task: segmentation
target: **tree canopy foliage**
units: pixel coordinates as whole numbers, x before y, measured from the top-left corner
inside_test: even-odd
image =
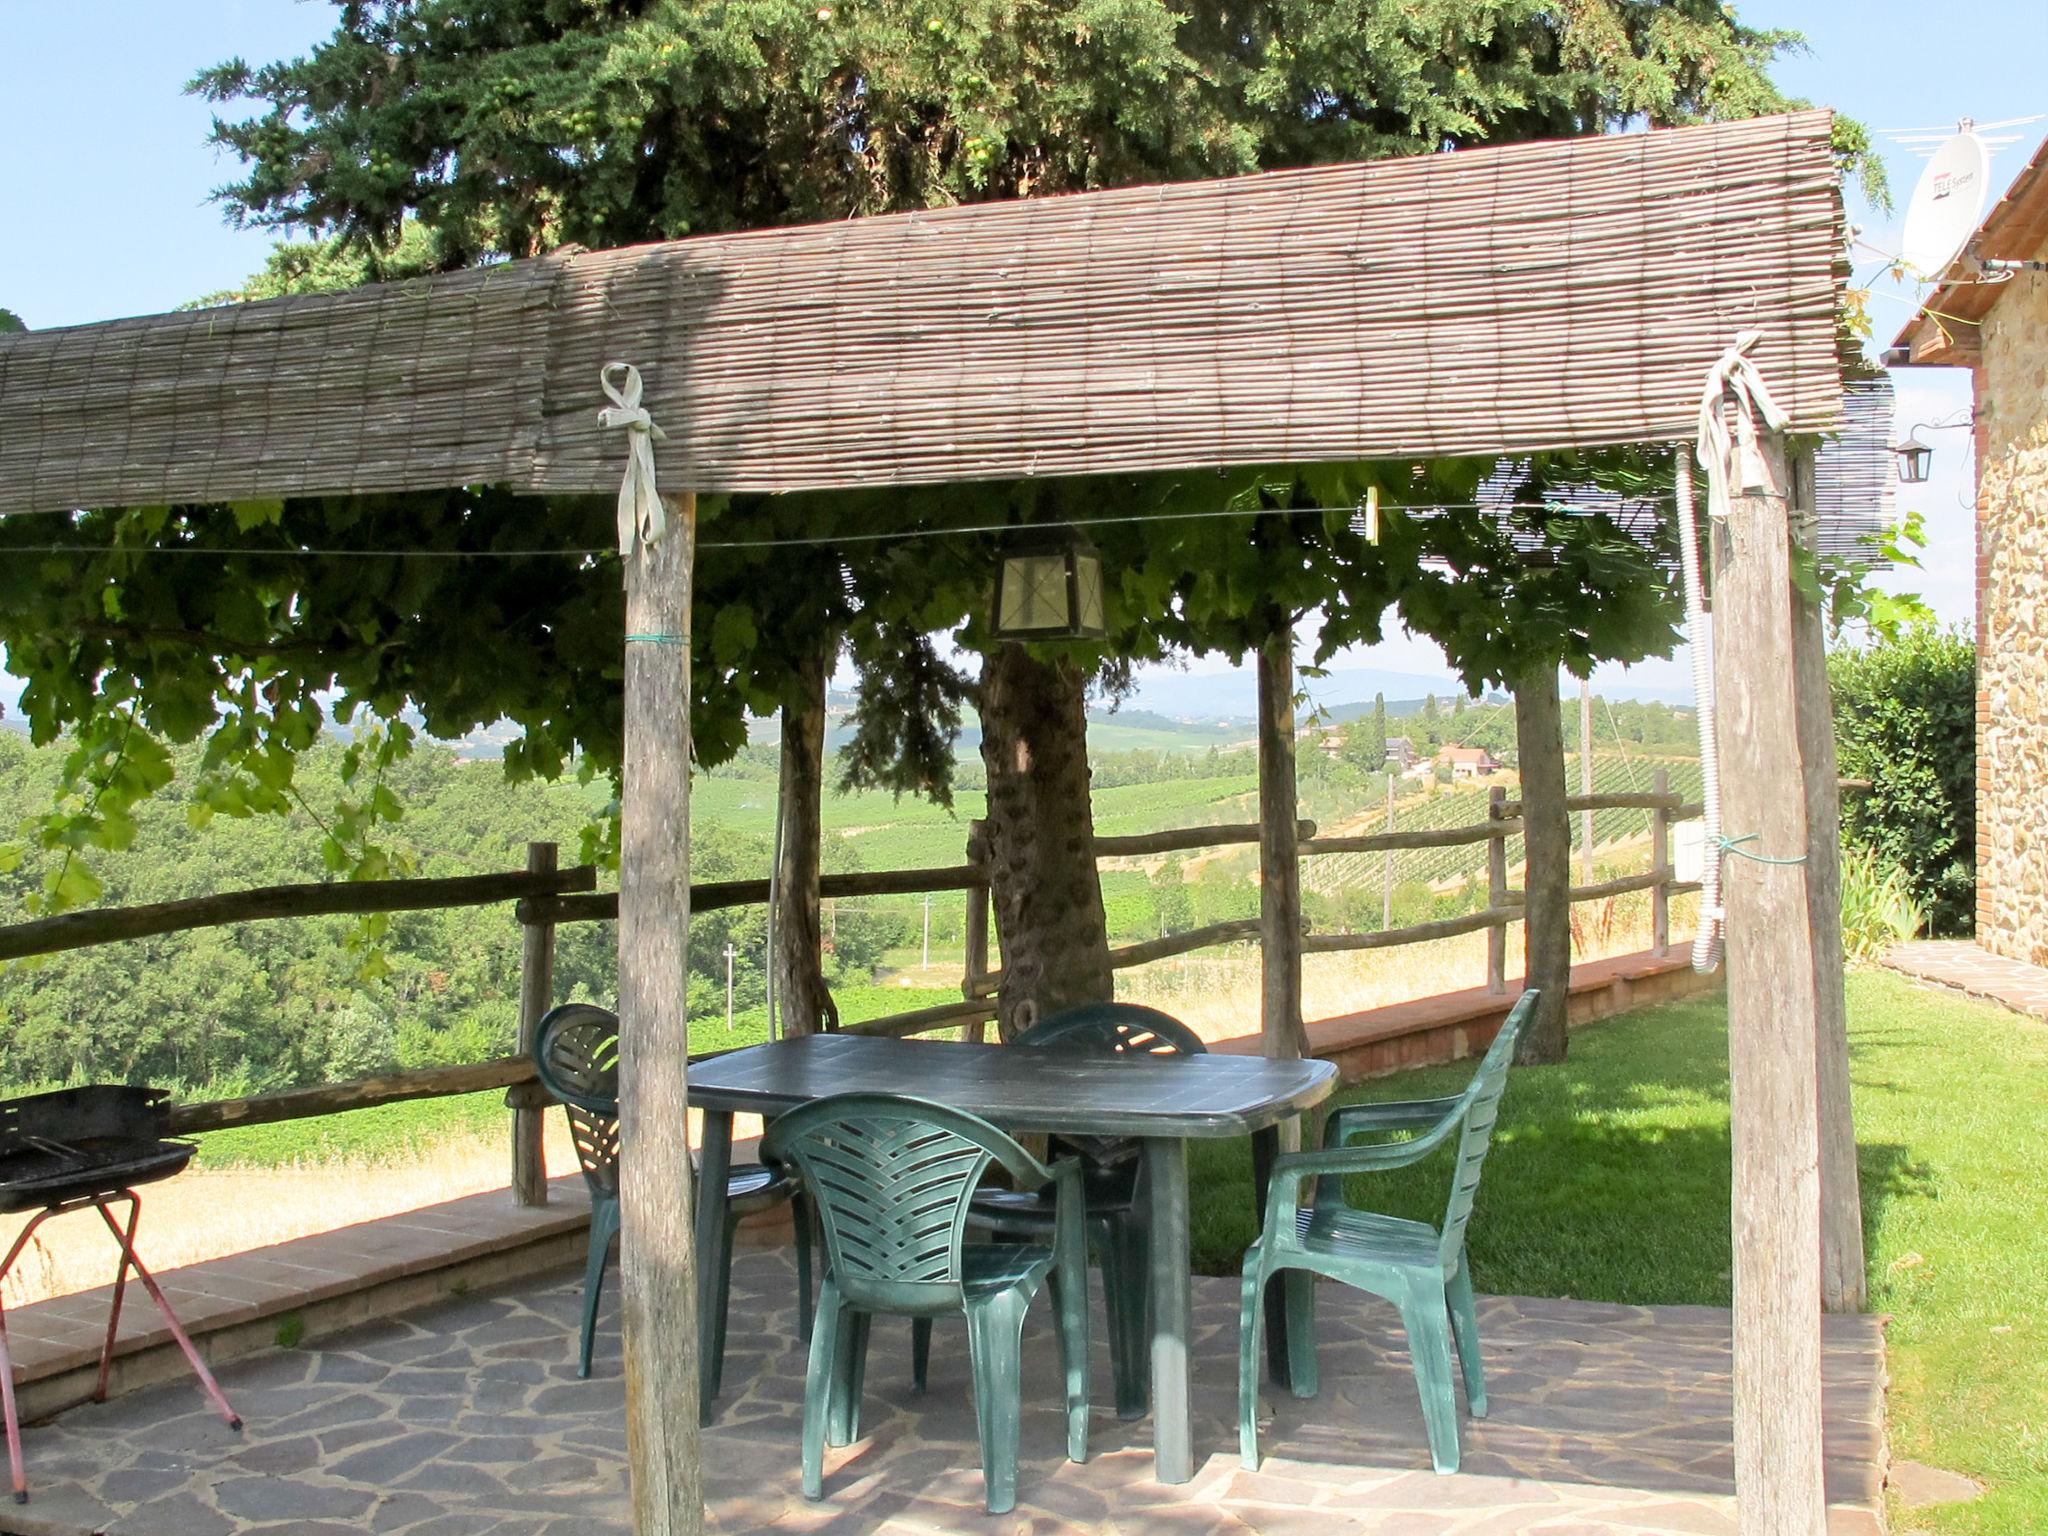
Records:
[[[651,0],[345,0],[332,36],[298,60],[223,63],[193,84],[223,109],[214,136],[244,167],[221,195],[232,218],[318,237],[282,250],[247,297],[533,254],[568,242],[602,245],[942,204],[1756,113],[1786,106],[1766,67],[1793,40],[1692,0],[1366,0],[1349,7],[1275,0],[1248,9],[1124,0],[696,4]],[[170,783],[170,746],[204,741],[192,783],[196,816],[314,810],[292,766],[333,717],[362,726],[319,814],[335,871],[374,876],[395,867],[382,830],[399,805],[384,778],[411,747],[404,708],[442,736],[510,719],[509,777],[618,774],[620,571],[605,548],[609,507],[466,486],[429,494],[105,511],[0,525],[0,631],[36,739],[73,741],[55,809],[31,820],[29,841],[69,851],[126,845],[135,801]],[[859,727],[844,759],[848,781],[945,797],[970,679],[953,656],[978,646],[995,541],[983,533],[876,541],[876,532],[1141,515],[1091,527],[1112,577],[1110,641],[1082,659],[1097,671],[1175,652],[1249,653],[1280,621],[1319,612],[1318,657],[1379,639],[1387,614],[1438,640],[1471,688],[1505,682],[1524,653],[1584,667],[1668,650],[1675,610],[1659,558],[1607,521],[1537,508],[1510,521],[1400,515],[1402,505],[1467,501],[1492,464],[1313,466],[706,502],[693,649],[693,749],[708,764],[740,749],[746,717],[786,703],[810,636],[842,633],[862,679]],[[95,894],[85,862],[63,858],[33,900],[58,907]],[[1593,463],[1526,465],[1528,482],[1642,467],[1624,454]],[[1373,487],[1389,512],[1377,544],[1354,525],[1350,509]],[[1540,568],[1525,557],[1531,541],[1556,553]]]

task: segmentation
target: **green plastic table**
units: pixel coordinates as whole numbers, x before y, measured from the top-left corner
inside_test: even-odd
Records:
[[[825,1095],[850,1092],[904,1092],[964,1109],[1013,1132],[1115,1135],[1140,1138],[1150,1194],[1150,1286],[1153,1322],[1151,1350],[1156,1476],[1164,1483],[1187,1482],[1193,1474],[1187,1358],[1191,1291],[1186,1143],[1190,1139],[1252,1135],[1261,1205],[1281,1124],[1326,1099],[1337,1083],[1331,1063],[1220,1055],[1173,1057],[1083,1054],[823,1033],[766,1043],[691,1064],[689,1104],[705,1113],[699,1191],[722,1191],[730,1161],[732,1115],[736,1112],[773,1116]],[[700,1320],[717,1316],[730,1239],[719,1198],[701,1199],[696,1214]],[[707,1415],[717,1362],[700,1362]],[[1284,1323],[1276,1343],[1269,1327],[1269,1363],[1284,1362]]]

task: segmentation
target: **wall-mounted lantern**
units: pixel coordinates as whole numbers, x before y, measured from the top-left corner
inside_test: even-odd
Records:
[[[1918,439],[1916,429],[1903,441],[1894,445],[1891,450],[1898,458],[1899,479],[1902,483],[1913,484],[1925,483],[1929,479],[1932,449]]]
[[[1106,634],[1100,555],[1086,538],[1070,526],[1021,529],[1006,540],[999,560],[992,631],[996,639],[1031,640],[1102,637]]]

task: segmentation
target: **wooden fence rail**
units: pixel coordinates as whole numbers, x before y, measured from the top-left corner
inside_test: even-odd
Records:
[[[597,873],[589,865],[549,872],[517,871],[469,876],[310,883],[272,886],[140,906],[91,909],[0,927],[0,960],[257,920],[404,911],[492,904],[508,900],[594,890]]]
[[[595,890],[596,872],[588,866],[557,870],[553,845],[533,844],[526,870],[457,877],[284,885],[134,907],[97,909],[0,927],[0,961],[246,921],[512,903],[524,933],[520,995],[521,1045],[528,1045],[541,1013],[552,1003],[555,927],[564,922],[616,920],[619,896]],[[479,1063],[391,1072],[350,1081],[170,1107],[170,1128],[178,1135],[309,1118],[390,1103],[503,1089],[513,1113],[513,1188],[523,1204],[539,1204],[547,1198],[539,1147],[544,1098],[529,1057],[522,1053]],[[1377,950],[1489,930],[1489,986],[1501,989],[1506,929],[1523,916],[1522,893],[1506,888],[1505,842],[1521,831],[1520,804],[1495,790],[1484,822],[1464,826],[1318,838],[1312,821],[1297,823],[1302,857],[1488,844],[1488,904],[1483,910],[1376,932],[1305,934],[1301,948],[1308,954]],[[964,865],[824,875],[819,884],[824,899],[963,890],[967,895],[967,958],[961,999],[848,1025],[845,1032],[899,1037],[950,1029],[977,1041],[996,1012],[1002,974],[991,966],[986,835],[972,822]],[[1668,900],[1699,885],[1676,880],[1670,864],[1670,824],[1700,815],[1700,807],[1669,793],[1661,769],[1653,792],[1568,797],[1570,810],[1639,809],[1652,812],[1650,870],[1570,888],[1572,902],[1602,900],[1641,890],[1652,894],[1654,946],[1668,945]],[[1142,857],[1209,847],[1257,844],[1256,824],[1229,824],[1096,838],[1100,858]],[[1258,940],[1259,919],[1226,920],[1116,948],[1109,953],[1113,969],[1128,969],[1201,949]],[[691,911],[702,912],[767,902],[767,879],[704,882],[691,887]]]
[[[819,880],[820,896],[825,899],[963,890],[987,885],[986,871],[974,865],[888,871],[867,871],[822,875]],[[585,895],[528,898],[517,903],[514,916],[523,924],[557,924],[579,921],[610,921],[618,918],[618,893],[602,892]],[[767,903],[770,881],[759,878],[696,883],[691,886],[690,910],[694,913]]]

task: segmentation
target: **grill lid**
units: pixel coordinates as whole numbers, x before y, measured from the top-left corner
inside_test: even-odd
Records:
[[[167,1137],[166,1090],[124,1085],[87,1085],[0,1102],[0,1212],[13,1212],[63,1203],[166,1177],[182,1170],[197,1149],[192,1142]]]

